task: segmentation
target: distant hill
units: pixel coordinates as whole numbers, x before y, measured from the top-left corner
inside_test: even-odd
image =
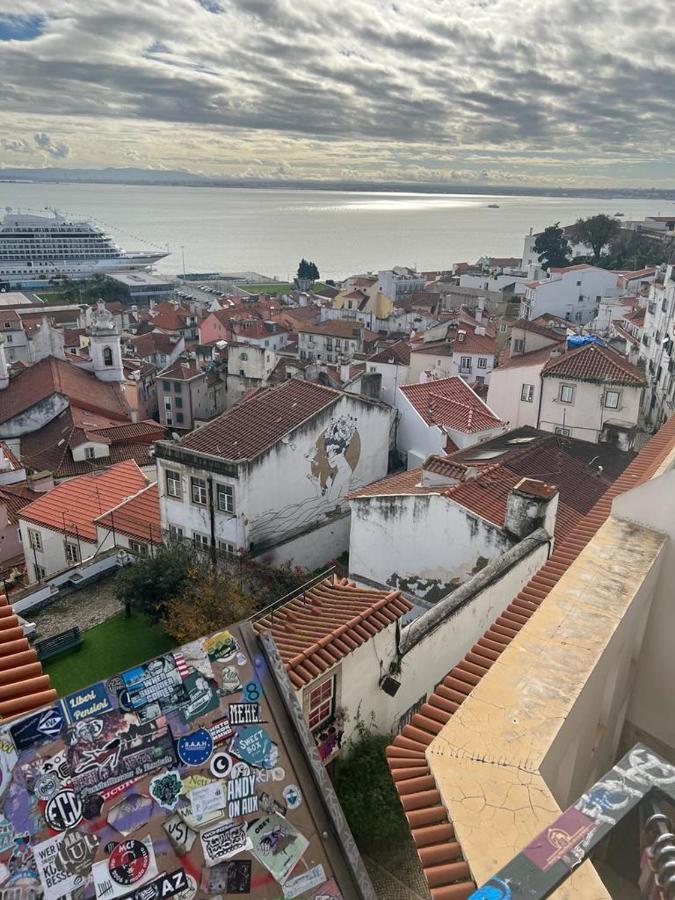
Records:
[[[80,169],[48,167],[44,168],[0,168],[0,181],[18,182],[23,181],[45,183],[103,183],[108,184],[242,188],[300,189],[354,191],[392,191],[428,193],[467,193],[491,195],[520,195],[561,197],[635,198],[675,200],[675,189],[637,188],[565,188],[553,186],[541,187],[505,185],[487,185],[417,182],[374,182],[271,179],[238,179],[203,176],[183,170],[165,170],[130,167],[84,168]]]

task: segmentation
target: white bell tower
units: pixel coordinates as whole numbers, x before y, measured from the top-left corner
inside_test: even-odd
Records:
[[[98,301],[96,309],[93,314],[93,321],[89,330],[90,344],[90,353],[94,373],[100,380],[108,382],[122,382],[124,378],[121,351],[121,339],[113,318],[102,301]]]
[[[0,336],[0,390],[4,390],[8,387],[10,382],[9,369],[5,351],[5,341],[4,337]]]

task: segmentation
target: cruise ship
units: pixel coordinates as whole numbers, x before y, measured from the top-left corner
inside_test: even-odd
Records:
[[[169,253],[158,251],[122,251],[105,232],[90,222],[70,219],[53,210],[49,215],[24,214],[8,209],[0,223],[0,286],[19,287],[48,282],[55,278],[81,279],[95,275],[148,268]]]

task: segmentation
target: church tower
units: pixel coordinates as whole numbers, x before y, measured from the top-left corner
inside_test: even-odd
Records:
[[[4,337],[0,336],[0,390],[6,389],[9,385],[10,380],[8,363],[5,350],[5,342]]]
[[[93,314],[93,321],[89,331],[90,343],[89,347],[94,373],[98,379],[107,382],[122,382],[124,378],[123,371],[120,334],[117,329],[113,318],[102,301],[98,301],[96,309]]]

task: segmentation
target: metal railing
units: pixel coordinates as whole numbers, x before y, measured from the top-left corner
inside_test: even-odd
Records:
[[[336,570],[336,566],[332,566],[324,571],[313,577],[296,588],[269,604],[261,610],[254,613],[248,620],[253,623],[270,614],[292,599],[301,595],[305,599],[306,592],[319,583],[329,577],[335,574]]]

